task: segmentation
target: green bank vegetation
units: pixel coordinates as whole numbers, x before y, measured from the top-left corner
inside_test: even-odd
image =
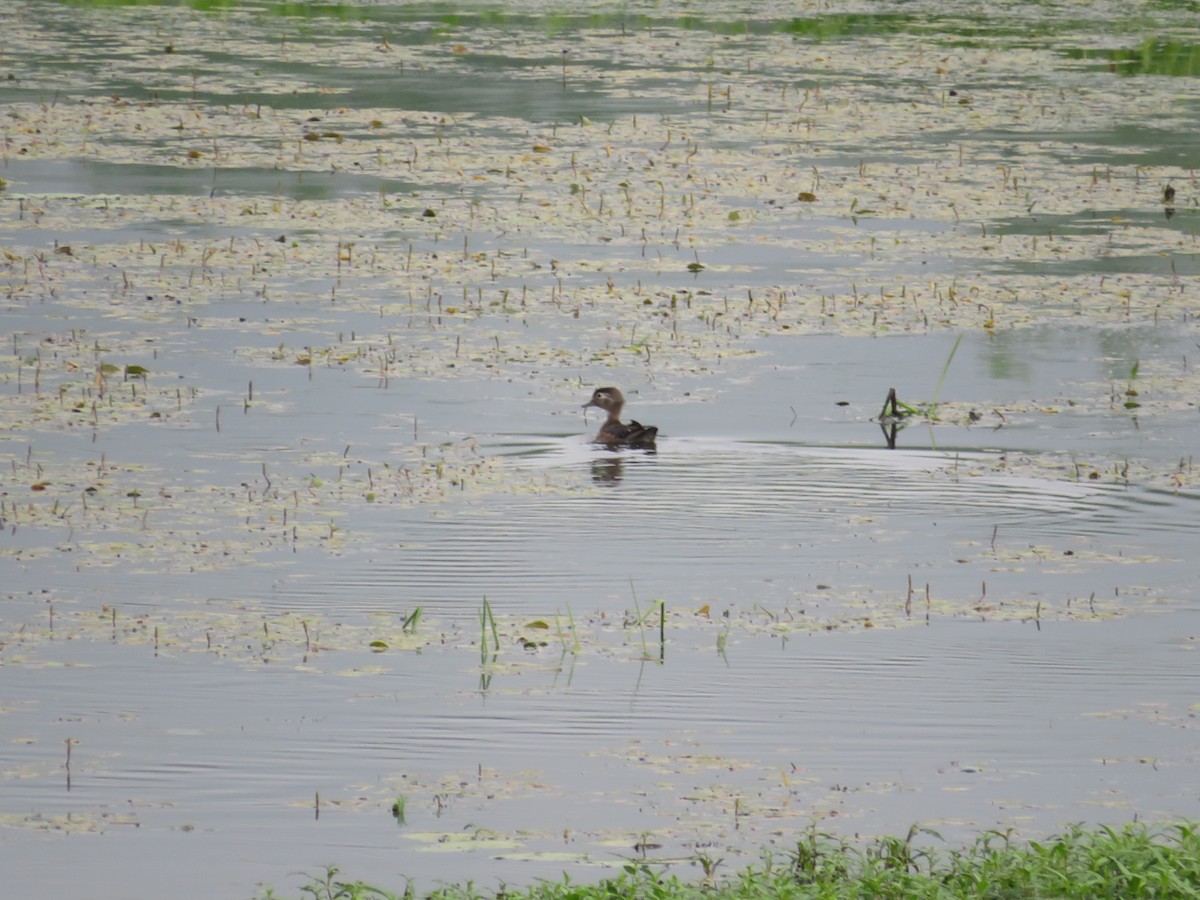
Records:
[[[987,832],[966,849],[939,850],[917,845],[916,838],[937,833],[914,826],[906,837],[881,837],[861,847],[812,829],[788,853],[766,856],[762,864],[722,878],[719,860],[699,853],[692,861],[704,873],[691,881],[663,872],[664,866],[643,858],[627,863],[619,874],[591,885],[573,883],[569,877],[516,890],[502,884],[486,888],[470,883],[420,890],[411,883],[394,893],[362,882],[341,881],[334,866],[299,889],[302,896],[330,900],[425,897],[440,900],[474,900],[479,897],[512,900],[596,900],[620,897],[657,898],[664,900],[705,897],[725,900],[826,898],[832,900],[855,898],[1082,898],[1193,898],[1200,895],[1200,835],[1194,822],[1150,826],[1136,822],[1119,828],[1073,826],[1059,835],[1040,841],[1019,842],[1009,833]],[[275,900],[283,896],[268,889],[262,898]]]

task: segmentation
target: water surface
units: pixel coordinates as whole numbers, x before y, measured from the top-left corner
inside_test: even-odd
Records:
[[[1189,157],[1198,91],[1187,51],[1200,37],[1187,13],[1148,5],[1109,20],[1050,3],[983,11],[910,4],[797,16],[795,9],[599,7],[587,17],[548,9],[145,5],[0,2],[7,23],[0,366],[0,712],[4,719],[0,854],[11,890],[95,898],[244,896],[327,865],[387,887],[595,878],[652,840],[658,862],[692,874],[698,853],[741,865],[815,827],[844,835],[904,834],[917,822],[957,845],[990,828],[1034,838],[1067,825],[1199,816],[1191,660],[1200,624],[1196,584],[1195,190]],[[626,391],[630,414],[661,429],[655,454],[597,449],[581,402],[606,383]],[[921,410],[889,447],[877,419],[889,387]]]

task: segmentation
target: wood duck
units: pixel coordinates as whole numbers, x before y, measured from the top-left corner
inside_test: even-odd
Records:
[[[645,426],[632,420],[627,424],[620,423],[620,416],[625,400],[620,390],[614,387],[605,387],[595,390],[591,398],[583,407],[597,407],[607,412],[607,417],[593,441],[611,447],[627,447],[647,449],[654,449],[658,429],[654,426]]]

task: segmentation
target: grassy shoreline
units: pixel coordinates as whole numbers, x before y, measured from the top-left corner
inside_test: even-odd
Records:
[[[593,884],[576,884],[568,877],[523,888],[483,888],[469,882],[422,891],[411,883],[395,892],[356,881],[342,881],[335,866],[299,889],[300,896],[320,900],[384,900],[427,898],[434,900],[594,900],[601,898],[633,897],[678,900],[703,897],[721,900],[844,898],[996,898],[1181,898],[1200,898],[1200,823],[1186,821],[1155,824],[1132,823],[1121,827],[1072,827],[1043,841],[1020,841],[1003,832],[985,832],[969,848],[940,850],[915,845],[914,840],[923,833],[938,838],[936,832],[914,826],[906,837],[881,837],[861,847],[812,829],[786,855],[766,857],[762,863],[724,877],[716,871],[721,861],[697,857],[707,876],[693,881],[661,873],[652,861],[630,863],[621,874]],[[267,888],[261,900],[279,900],[286,896]]]

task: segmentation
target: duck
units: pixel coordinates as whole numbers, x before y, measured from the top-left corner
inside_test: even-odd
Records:
[[[654,426],[647,426],[632,420],[627,424],[620,422],[620,414],[626,400],[620,390],[614,387],[602,387],[595,390],[590,400],[582,408],[597,407],[607,412],[607,417],[593,441],[611,448],[624,447],[647,449],[654,449],[658,429]]]

